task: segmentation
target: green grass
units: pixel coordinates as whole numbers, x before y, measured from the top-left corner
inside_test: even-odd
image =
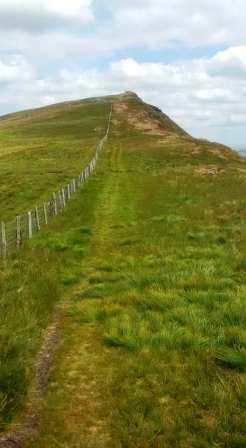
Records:
[[[105,133],[107,115],[109,111],[109,105],[103,102],[97,103],[93,101],[80,101],[42,109],[8,116],[0,120],[0,187],[1,219],[8,220],[27,211],[34,206],[50,198],[52,192],[67,184],[73,177],[78,175],[81,170],[92,157],[96,145]]]
[[[233,369],[237,369],[242,371],[246,371],[246,348],[241,348],[238,344],[231,348],[227,347],[218,351],[217,355],[217,359],[226,365],[232,368]]]
[[[39,235],[32,243],[32,250],[25,248],[18,254],[11,254],[6,264],[1,261],[0,278],[0,350],[1,354],[0,365],[0,431],[21,410],[26,397],[28,385],[32,377],[34,357],[41,345],[43,331],[51,321],[54,307],[65,294],[68,287],[79,282],[81,277],[80,262],[84,255],[85,248],[91,232],[90,227],[83,226],[83,222],[74,210],[76,206],[73,200],[69,205],[71,216],[68,214],[47,231]],[[59,106],[36,111],[30,111],[8,117],[0,122],[0,132],[1,150],[0,154],[1,180],[0,195],[2,220],[14,219],[15,214],[24,212],[51,195],[52,191],[79,173],[91,157],[99,140],[104,133],[109,106],[102,103],[95,106],[95,102],[85,101],[66,106]],[[76,195],[84,197],[87,186]],[[64,219],[68,226],[67,231],[64,231]]]
[[[244,416],[246,384],[245,352],[246,348],[245,275],[245,192],[246,188],[245,163],[225,149],[227,159],[219,157],[217,145],[169,134],[165,137],[144,134],[130,126],[123,112],[116,115],[109,142],[104,149],[95,173],[86,185],[70,203],[66,212],[52,223],[48,231],[35,237],[30,250],[26,249],[20,256],[13,256],[8,265],[2,269],[3,307],[5,314],[3,332],[4,361],[0,367],[0,379],[7,371],[10,379],[5,382],[0,405],[2,409],[2,427],[20,412],[31,376],[33,359],[42,339],[41,334],[49,321],[54,304],[59,302],[65,313],[62,339],[50,377],[47,397],[43,405],[40,434],[29,446],[38,448],[63,446],[112,447],[190,447],[245,447]],[[222,172],[215,176],[202,176],[196,169],[209,164],[219,166]],[[129,99],[129,105],[134,110],[145,106],[136,106],[136,99]],[[192,154],[193,147],[199,147],[199,154]]]

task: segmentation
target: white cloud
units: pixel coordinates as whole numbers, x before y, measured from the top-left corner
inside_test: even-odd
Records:
[[[53,29],[57,27],[63,27],[66,25],[87,24],[94,20],[92,9],[92,0],[8,0],[0,0],[0,22],[1,30],[7,29],[22,30],[34,33],[41,32],[47,29]]]
[[[34,70],[32,66],[22,57],[18,55],[0,58],[0,83],[8,83],[12,84],[14,82],[18,83],[22,81],[31,80],[34,78]]]
[[[212,75],[218,76],[233,77],[245,79],[246,75],[246,46],[240,46],[236,47],[230,48],[225,51],[220,52],[213,57],[209,63],[208,68],[209,73]]]
[[[107,42],[107,34],[109,39],[114,35],[115,39],[111,41],[115,47],[120,45],[125,46],[135,44],[141,44],[153,49],[179,44],[193,46],[223,43],[236,43],[246,38],[245,20],[246,8],[245,0],[150,0],[102,0],[102,3],[106,5],[111,11],[113,19],[110,28],[106,34],[105,39]]]
[[[245,25],[246,7],[246,0],[108,0],[0,0],[0,34],[2,51],[20,51],[25,55],[37,53],[44,59],[44,49],[56,59],[69,55],[108,55],[113,52],[131,47],[142,46],[153,51],[178,46],[195,47],[200,46],[225,44],[227,46],[241,45],[246,39],[246,29]],[[93,27],[84,26],[93,23]]]

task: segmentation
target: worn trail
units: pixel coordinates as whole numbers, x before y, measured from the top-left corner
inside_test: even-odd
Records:
[[[80,316],[88,305],[90,299],[78,300],[75,292],[75,299],[64,303],[63,310],[65,316],[63,323],[62,340],[55,361],[50,381],[48,395],[42,414],[42,421],[40,434],[37,440],[33,440],[29,446],[44,447],[62,446],[73,447],[100,447],[119,446],[110,432],[111,418],[110,411],[111,405],[106,383],[110,382],[111,370],[107,356],[108,349],[101,343],[103,335],[99,325],[83,325]],[[79,286],[77,293],[86,291],[95,272],[106,264],[113,257],[117,256],[117,240],[119,236],[116,229],[118,224],[121,230],[122,223],[119,219],[118,206],[120,198],[120,177],[116,173],[121,170],[121,152],[118,147],[113,147],[106,155],[108,167],[100,181],[100,196],[95,212],[95,222],[93,227],[88,258],[83,268],[85,279]]]

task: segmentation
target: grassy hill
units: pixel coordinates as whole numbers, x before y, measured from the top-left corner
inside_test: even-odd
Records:
[[[76,174],[90,158],[96,144],[104,131],[109,109],[113,103],[113,116],[110,137],[100,156],[96,170],[85,185],[72,199],[63,215],[55,219],[47,230],[40,233],[18,254],[13,254],[0,269],[0,347],[1,351],[0,374],[0,428],[5,430],[18,421],[25,408],[27,392],[35,371],[35,357],[42,343],[44,331],[52,321],[55,308],[62,313],[61,338],[49,379],[47,394],[42,405],[39,433],[28,445],[36,448],[75,447],[241,447],[245,447],[244,416],[246,384],[245,235],[246,160],[224,146],[192,138],[158,109],[141,101],[135,94],[128,93],[121,95],[62,104],[6,116],[0,120],[1,208],[2,218],[10,219],[50,195],[53,189]]]
[[[53,190],[59,188],[79,173],[79,168],[89,161],[97,143],[104,133],[108,108],[106,101],[85,100],[59,104],[34,110],[17,113],[0,118],[0,188],[1,218],[9,219],[35,205],[37,201],[45,200]]]

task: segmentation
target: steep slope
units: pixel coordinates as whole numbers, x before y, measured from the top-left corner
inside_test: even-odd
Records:
[[[176,134],[180,136],[188,136],[188,134],[181,128],[159,109],[157,107],[144,103],[135,93],[131,92],[127,92],[114,98],[114,105],[117,112],[123,112],[123,116],[126,121],[135,128],[149,134],[161,135]]]
[[[2,393],[2,429],[15,417],[13,424],[20,421],[19,417],[33,373],[33,360],[42,340],[42,331],[51,320],[52,311],[57,303],[63,316],[61,340],[49,380],[48,392],[42,407],[38,434],[33,434],[28,446],[37,448],[74,447],[179,447],[244,446],[243,409],[246,361],[245,354],[245,214],[246,172],[245,161],[232,151],[218,145],[193,139],[165,117],[131,93],[91,100],[93,112],[88,120],[92,129],[105,120],[105,113],[113,102],[113,119],[109,142],[102,153],[95,173],[70,203],[65,213],[54,221],[47,231],[39,234],[21,254],[15,256],[1,270],[1,317],[5,330],[0,334],[4,357],[0,369],[0,379],[4,387]],[[86,127],[87,113],[80,115],[81,129]],[[67,172],[62,164],[62,176]],[[58,154],[65,152],[65,144]]]

